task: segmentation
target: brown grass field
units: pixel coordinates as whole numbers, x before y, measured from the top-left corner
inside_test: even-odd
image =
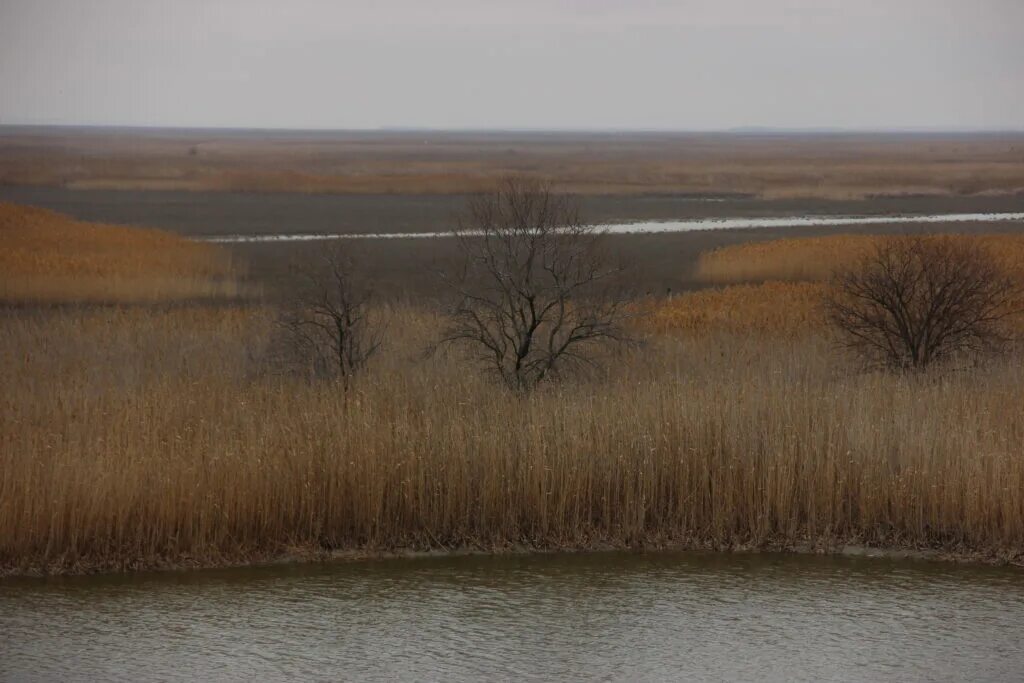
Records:
[[[805,302],[802,315],[811,320],[820,283],[772,283],[687,294],[643,303],[637,331],[647,335],[641,347],[611,353],[600,370],[526,397],[509,394],[450,354],[422,354],[444,321],[427,301],[384,305],[391,330],[399,330],[349,391],[282,375],[271,360],[273,305],[254,303],[189,304],[181,301],[128,306],[6,306],[0,331],[0,567],[5,573],[72,572],[227,564],[346,551],[633,547],[833,549],[846,542],[901,549],[936,549],[952,555],[1018,562],[1024,555],[1024,367],[1018,355],[957,371],[906,377],[863,373],[833,347],[821,325],[796,325],[776,312],[781,300]],[[176,268],[186,281],[207,266],[209,254],[193,250]],[[122,234],[122,260],[134,263],[141,234]],[[111,244],[98,229],[95,244]]]
[[[498,177],[515,174],[555,181],[559,189],[588,195],[669,193],[755,196],[770,199],[801,197],[844,199],[889,195],[1012,195],[1024,192],[1024,133],[937,134],[550,133],[393,131],[363,132],[5,128],[0,129],[0,185],[40,185],[81,189],[246,192],[458,194],[490,189]]]

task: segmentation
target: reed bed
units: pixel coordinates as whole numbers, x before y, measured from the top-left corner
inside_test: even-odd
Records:
[[[822,281],[828,279],[835,270],[851,266],[886,236],[875,235],[837,234],[823,237],[794,238],[727,246],[702,254],[698,261],[696,275],[698,280],[713,284],[749,283],[767,281],[799,282],[804,281]],[[958,239],[976,241],[989,250],[997,260],[1008,270],[1024,275],[1024,234],[982,234],[978,235],[960,235]]]
[[[391,328],[403,331],[347,393],[334,384],[302,382],[276,373],[266,350],[272,346],[272,310],[232,306],[220,308],[110,308],[6,311],[0,339],[0,564],[5,572],[74,571],[219,564],[340,550],[646,547],[829,547],[848,542],[1017,558],[1024,547],[1024,370],[1019,359],[967,372],[911,378],[852,373],[816,334],[770,339],[714,328],[684,341],[662,337],[607,359],[606,371],[526,397],[512,395],[471,371],[456,357],[421,353],[442,322],[430,311],[413,307],[391,308]]]
[[[950,372],[901,377],[858,372],[833,350],[821,327],[821,282],[770,283],[695,292],[638,306],[635,324],[644,344],[607,356],[602,369],[528,396],[509,393],[452,354],[423,352],[444,326],[444,318],[423,303],[380,307],[390,333],[385,348],[346,392],[338,384],[297,379],[278,367],[273,307],[224,302],[0,308],[0,573],[76,572],[238,563],[272,558],[402,549],[582,549],[603,547],[828,548],[852,542],[1017,560],[1024,554],[1024,371],[1020,356]],[[133,247],[142,235],[99,231],[83,248],[109,243],[117,268],[148,248]],[[177,272],[186,281],[203,259],[188,250]],[[164,275],[143,270],[135,286],[155,286]],[[78,288],[55,291],[55,296],[74,302]],[[68,261],[48,273],[56,283]]]
[[[84,222],[52,211],[0,202],[0,237],[5,247],[0,253],[0,301],[37,302],[144,302],[241,296],[244,291],[238,280],[240,272],[225,252],[158,230]]]
[[[693,291],[667,299],[658,299],[643,307],[636,323],[639,328],[651,333],[692,339],[727,333],[737,335],[748,335],[776,337],[792,337],[823,332],[825,321],[824,297],[826,289],[822,282],[766,282],[758,285],[737,285]]]

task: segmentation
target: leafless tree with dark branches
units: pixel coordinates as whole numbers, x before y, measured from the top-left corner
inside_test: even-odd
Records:
[[[1008,321],[1020,312],[1021,292],[1020,283],[1004,271],[983,247],[963,237],[921,235],[888,238],[884,240],[856,266],[835,276],[827,302],[829,318],[844,345],[854,350],[868,364],[895,370],[920,369],[937,362],[959,356],[973,356],[1003,350],[1012,337]]]
[[[622,267],[611,264],[602,249],[600,232],[581,221],[578,202],[570,196],[556,194],[544,183],[513,178],[505,180],[497,191],[473,199],[455,234],[460,252],[458,267],[441,275],[455,296],[450,325],[441,343],[461,345],[513,390],[524,391],[559,376],[574,366],[594,364],[597,348],[627,341],[621,324],[627,315],[623,298],[614,292]]]
[[[319,264],[292,268],[299,281],[295,300],[285,307],[279,320],[289,364],[315,377],[328,377],[340,379],[346,388],[351,378],[361,370],[381,346],[384,332],[382,325],[372,320],[369,309],[370,291],[357,277],[353,264],[339,245],[325,250]]]

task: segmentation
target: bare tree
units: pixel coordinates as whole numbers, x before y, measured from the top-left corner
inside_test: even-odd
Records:
[[[854,350],[869,364],[894,369],[923,368],[935,362],[964,354],[978,354],[1001,350],[1010,339],[1009,318],[1019,312],[1020,284],[1002,269],[983,247],[962,237],[934,236],[895,237],[885,239],[856,266],[836,275],[827,302],[829,318],[844,345]]]
[[[622,298],[611,291],[622,268],[609,263],[601,248],[601,233],[580,220],[578,202],[571,197],[555,194],[545,183],[509,178],[494,192],[472,200],[455,233],[460,255],[458,268],[442,275],[457,299],[451,311],[451,323],[442,342],[462,345],[513,390],[528,390],[580,364],[594,364],[597,347],[627,340],[620,325],[626,316]]]
[[[325,250],[318,265],[307,264],[292,269],[298,279],[296,298],[284,310],[279,321],[290,363],[315,376],[339,378],[347,388],[350,378],[360,371],[380,347],[383,337],[383,327],[371,320],[369,309],[370,292],[357,278],[352,262],[339,246]]]

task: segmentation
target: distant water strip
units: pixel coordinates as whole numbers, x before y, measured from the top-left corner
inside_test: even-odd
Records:
[[[1024,221],[1024,212],[1011,213],[978,213],[883,216],[811,216],[691,219],[686,220],[633,222],[596,225],[597,229],[607,234],[641,234],[683,232],[722,229],[742,229],[887,224],[919,224],[961,222],[991,222]],[[327,233],[265,234],[241,234],[195,238],[201,241],[216,243],[275,242],[296,242],[347,239],[415,239],[450,237],[452,232],[444,232],[331,234]],[[464,234],[472,236],[482,234],[467,230]]]

